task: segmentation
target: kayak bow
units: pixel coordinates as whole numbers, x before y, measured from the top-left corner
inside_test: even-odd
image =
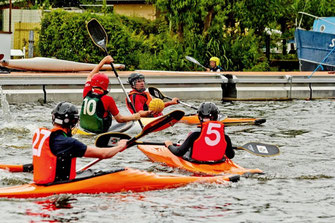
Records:
[[[187,170],[191,172],[207,174],[236,174],[240,175],[251,174],[260,174],[264,172],[259,169],[247,169],[240,166],[236,164],[230,159],[226,158],[226,162],[215,164],[204,164],[192,163],[183,159],[172,154],[168,148],[164,146],[142,145],[138,145],[138,147],[148,158],[154,162],[158,162],[163,163],[169,166]]]

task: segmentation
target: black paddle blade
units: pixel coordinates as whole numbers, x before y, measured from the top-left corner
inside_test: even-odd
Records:
[[[245,150],[255,155],[262,156],[272,156],[279,155],[280,153],[279,149],[277,146],[268,144],[251,142],[246,144],[241,147],[236,147],[239,149]]]
[[[153,87],[149,87],[148,90],[151,95],[155,97],[163,100],[165,97],[157,88]]]
[[[102,49],[107,53],[107,49],[106,47],[108,40],[108,38],[105,30],[102,26],[97,20],[93,18],[87,24],[87,29],[90,36],[93,41],[96,45]]]
[[[117,145],[117,142],[121,140],[122,139],[126,139],[128,140],[132,138],[128,135],[123,133],[113,132],[109,132],[102,134],[98,135],[95,142],[95,146],[98,147],[112,147]]]
[[[174,125],[176,123],[183,117],[185,113],[183,111],[179,110],[175,110],[161,117],[160,117],[149,123],[145,126],[144,127],[142,131],[138,136],[137,136],[133,138],[137,138],[135,140],[151,132],[155,132],[160,131]]]

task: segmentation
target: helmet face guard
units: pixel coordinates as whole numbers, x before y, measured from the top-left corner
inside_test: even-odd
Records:
[[[144,80],[145,82],[145,78],[143,74],[137,73],[132,73],[128,78],[128,83],[132,86],[130,87],[135,88],[136,81],[139,80]],[[145,90],[146,89],[142,90],[145,91]]]
[[[197,114],[198,112],[198,117],[201,122],[206,118],[210,119],[212,121],[216,121],[218,120],[218,116],[220,112],[218,108],[214,103],[210,102],[205,102],[200,105]]]
[[[52,123],[54,124],[58,124],[66,128],[70,128],[71,129],[78,123],[79,119],[78,108],[77,110],[76,106],[68,102],[60,102],[53,110],[51,113],[52,115]]]

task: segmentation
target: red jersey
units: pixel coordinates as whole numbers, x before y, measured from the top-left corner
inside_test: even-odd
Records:
[[[132,90],[128,95],[137,112],[142,110],[144,111],[148,111],[149,109],[149,104],[152,99],[151,95],[147,92],[139,92],[135,90]],[[135,113],[132,108],[126,100],[127,107],[129,111],[133,114]],[[156,115],[154,116],[157,117],[162,115],[164,114],[160,113]]]
[[[202,161],[215,161],[222,160],[224,157],[227,145],[225,138],[224,131],[224,126],[222,122],[216,121],[210,121],[202,124],[202,129],[199,138],[194,141],[193,145],[192,154],[191,158],[195,160]]]
[[[114,116],[118,115],[119,113],[119,111],[113,98],[113,97],[106,95],[105,95],[101,97],[101,100],[104,106],[104,110],[105,110],[104,114],[104,118],[108,116],[108,112],[109,112]],[[99,93],[93,90],[91,85],[91,81],[87,81],[84,88],[83,93],[83,98],[85,98],[87,94],[91,91],[92,91],[95,93]]]

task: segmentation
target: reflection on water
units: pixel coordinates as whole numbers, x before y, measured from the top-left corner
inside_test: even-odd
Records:
[[[45,200],[37,201],[32,201],[41,209],[37,210],[34,210],[30,208],[27,208],[25,214],[28,216],[36,218],[37,217],[43,219],[43,222],[68,222],[80,220],[76,217],[64,215],[65,214],[61,213],[62,209],[69,209],[73,208],[72,205],[73,201],[77,201],[69,195],[60,195],[58,196],[54,196],[53,198]]]
[[[270,157],[261,157],[242,151],[236,151],[234,162],[245,168],[258,168],[264,171],[265,175],[258,175],[247,178],[242,176],[240,182],[227,185],[208,185],[192,184],[181,188],[140,193],[126,193],[91,195],[56,196],[44,199],[0,199],[0,214],[5,219],[16,219],[12,222],[39,222],[43,221],[56,222],[216,222],[230,221],[241,222],[335,222],[335,216],[333,209],[335,202],[334,166],[335,120],[335,105],[333,100],[298,101],[282,102],[238,102],[221,104],[219,100],[215,102],[219,106],[221,113],[230,117],[250,117],[265,118],[267,122],[259,126],[235,126],[227,127],[226,132],[231,138],[234,145],[243,145],[249,142],[260,142],[278,145],[281,151],[280,156]],[[29,104],[11,105],[10,112],[13,118],[12,122],[0,123],[0,163],[15,164],[31,163],[31,138],[35,129],[41,126],[51,127],[50,112],[56,103],[43,104]],[[107,170],[126,166],[158,173],[190,174],[190,173],[152,162],[134,146],[108,160],[104,160],[95,165],[95,169]],[[162,142],[168,139],[174,142],[185,139],[190,131],[197,127],[177,124],[161,132],[151,133],[140,140]],[[30,173],[10,173],[6,171],[0,171],[0,185],[4,187],[10,185],[27,183],[33,179]],[[94,145],[95,137],[74,136],[84,143]],[[174,109],[189,110],[181,105],[167,107],[166,113]],[[92,159],[78,159],[78,166],[85,166]],[[187,103],[198,106],[202,101],[188,101]],[[118,103],[122,114],[126,112],[126,108]],[[137,132],[129,134],[134,137]]]

